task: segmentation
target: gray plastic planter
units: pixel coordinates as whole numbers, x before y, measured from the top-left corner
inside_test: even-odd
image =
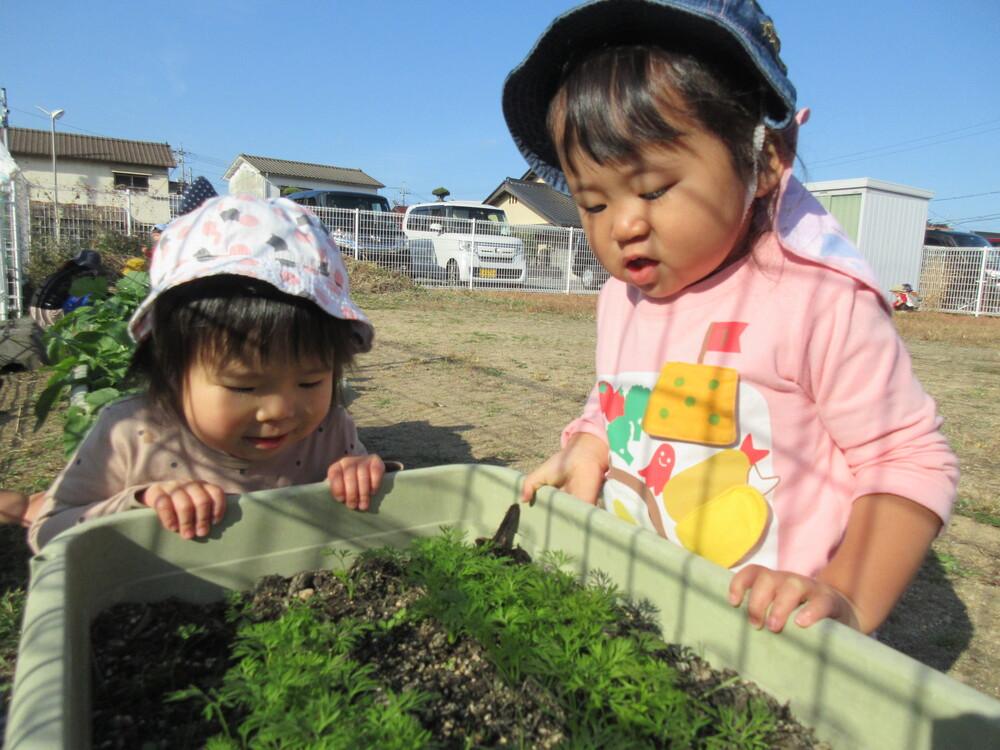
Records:
[[[155,600],[176,594],[192,601],[213,601],[229,589],[249,588],[263,573],[291,574],[332,564],[324,550],[406,544],[414,536],[436,534],[442,524],[461,527],[472,537],[492,534],[520,490],[521,474],[496,467],[459,465],[389,474],[369,513],[357,513],[332,502],[325,484],[255,493],[231,504],[224,523],[206,541],[184,541],[162,529],[152,511],[133,511],[93,522],[56,537],[33,562],[6,740],[8,750],[89,748],[89,623],[98,612],[114,602]],[[796,715],[836,748],[919,749],[1000,747],[1000,703],[864,636],[828,620],[804,631],[793,626],[780,636],[750,629],[744,612],[726,603],[728,572],[672,544],[561,493],[545,489],[533,505],[523,508],[517,542],[534,556],[544,549],[561,549],[573,555],[580,574],[605,570],[631,598],[647,598],[659,609],[664,638],[692,646],[718,667],[731,667],[790,705]]]

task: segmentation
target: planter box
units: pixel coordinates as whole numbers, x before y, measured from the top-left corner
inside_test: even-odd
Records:
[[[250,588],[262,574],[286,574],[333,565],[325,550],[407,544],[415,536],[436,534],[443,524],[465,529],[470,537],[493,535],[508,506],[519,494],[521,475],[510,470],[478,465],[454,465],[389,474],[369,513],[355,513],[331,501],[325,484],[249,494],[230,504],[226,519],[207,540],[185,541],[161,528],[152,510],[133,511],[95,521],[59,535],[34,559],[6,737],[7,750],[89,748],[89,623],[98,612],[119,601],[152,601],[174,595],[201,602],[220,598],[226,590]],[[559,492],[545,488],[532,506],[523,508],[516,542],[534,556],[546,549],[561,549],[573,555],[580,574],[602,569],[633,599],[648,598],[659,610],[664,639],[689,644],[716,667],[732,667],[783,702],[789,700],[795,715],[836,748],[918,749],[995,747],[1000,733],[1000,703],[863,635],[828,620],[804,631],[791,626],[781,636],[749,628],[744,611],[731,608],[725,600],[730,573],[670,543]]]

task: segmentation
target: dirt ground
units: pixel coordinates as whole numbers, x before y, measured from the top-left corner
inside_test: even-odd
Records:
[[[358,295],[377,329],[376,344],[350,377],[351,411],[369,450],[413,468],[450,463],[480,462],[528,471],[557,448],[560,430],[579,412],[591,386],[594,344],[594,297],[438,292],[426,294],[394,293]],[[884,642],[996,699],[1000,696],[1000,529],[996,505],[1000,492],[1000,448],[996,427],[1000,388],[1000,335],[989,345],[924,340],[920,333],[904,333],[918,374],[946,417],[946,431],[964,467],[959,506],[987,523],[960,514],[936,542],[919,575],[879,635]],[[30,400],[40,381],[37,374],[4,375],[0,396],[0,486],[37,490],[61,463],[57,433],[51,424],[33,434]]]

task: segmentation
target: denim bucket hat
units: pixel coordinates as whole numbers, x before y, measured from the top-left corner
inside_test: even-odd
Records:
[[[754,0],[594,0],[576,7],[557,17],[541,36],[527,56],[508,76],[503,87],[502,104],[505,118],[516,145],[534,171],[552,187],[564,193],[569,192],[546,126],[548,107],[566,72],[583,56],[604,45],[619,44],[650,44],[696,52],[704,50],[747,68],[766,88],[764,123],[772,129],[782,130],[794,123],[796,91],[779,56],[780,42],[772,21]]]

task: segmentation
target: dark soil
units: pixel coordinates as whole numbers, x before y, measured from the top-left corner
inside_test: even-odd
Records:
[[[93,747],[98,748],[197,748],[222,730],[215,716],[206,716],[197,700],[165,701],[171,692],[194,685],[207,693],[219,685],[229,665],[236,625],[227,621],[226,612],[231,603],[221,602],[202,606],[172,600],[149,604],[119,603],[97,617],[92,627],[93,665]],[[557,748],[567,739],[559,705],[532,681],[513,687],[504,683],[479,644],[464,636],[453,638],[437,620],[425,619],[374,632],[356,644],[351,658],[376,665],[376,675],[387,689],[399,693],[415,689],[434,695],[433,701],[418,708],[419,721],[435,738],[435,748],[506,747]],[[342,577],[327,570],[300,573],[290,578],[275,575],[263,577],[252,591],[239,595],[251,621],[279,619],[293,600],[304,600],[321,607],[332,622],[347,617],[384,621],[422,595],[421,589],[405,583],[398,562],[388,556],[359,557],[350,568],[356,587],[350,594]],[[764,700],[778,720],[765,746],[772,748],[829,748],[795,720],[788,709],[731,671],[715,671],[683,646],[665,645],[651,654],[675,670],[683,687],[713,706],[745,707],[753,700]],[[642,609],[625,603],[621,620],[624,633],[657,630]],[[518,548],[507,551],[512,563],[527,562],[527,554]],[[239,712],[231,710],[225,718],[230,727],[239,725]]]

